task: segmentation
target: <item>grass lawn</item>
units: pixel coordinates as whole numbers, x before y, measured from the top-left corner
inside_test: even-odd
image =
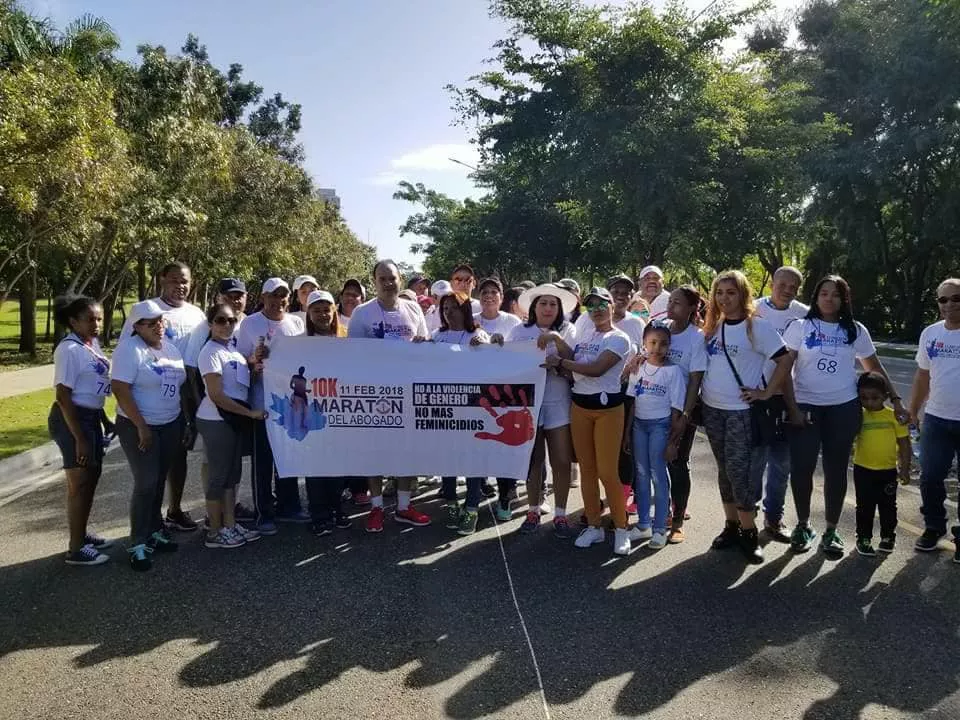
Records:
[[[54,390],[49,388],[22,395],[0,399],[0,460],[41,445],[50,440],[47,428],[47,417],[54,398]],[[115,402],[111,395],[107,400],[106,409],[108,416],[113,417],[115,410]]]
[[[907,359],[911,360],[915,358],[916,354],[916,350],[910,350],[901,348],[885,347],[877,347],[877,354],[882,357],[893,357]]]

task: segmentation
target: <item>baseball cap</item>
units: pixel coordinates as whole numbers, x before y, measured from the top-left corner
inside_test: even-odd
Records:
[[[311,292],[307,300],[306,306],[308,307],[317,302],[324,301],[334,305],[335,302],[333,296],[327,290],[316,290]]]
[[[611,290],[614,285],[620,283],[624,283],[628,285],[631,292],[635,290],[635,285],[632,279],[625,274],[622,273],[611,277],[606,282],[606,288]]]
[[[140,321],[162,317],[164,313],[161,307],[154,300],[145,300],[136,303],[131,307],[130,318],[131,325],[135,324]]]
[[[478,291],[482,291],[486,285],[494,285],[502,295],[503,290],[503,286],[499,279],[493,277],[489,277],[484,279],[479,283],[478,287]]]
[[[303,284],[308,282],[313,284],[314,286],[319,287],[319,283],[317,282],[316,278],[310,275],[301,275],[296,277],[293,283],[293,289],[294,291],[298,290]]]
[[[475,272],[471,265],[465,263],[461,263],[454,267],[451,273],[451,277],[455,274],[460,271],[467,271],[471,276],[475,278],[476,276]]]
[[[350,278],[345,281],[342,289],[341,294],[346,288],[351,286],[356,288],[359,292],[361,300],[365,300],[366,294],[365,288],[362,283],[358,280],[354,278]]]
[[[407,288],[411,288],[415,285],[419,283],[423,282],[427,280],[427,278],[420,274],[416,274],[411,277],[407,283]]]
[[[434,282],[430,289],[431,294],[437,297],[442,297],[453,292],[452,286],[449,281],[443,280],[439,280]]]
[[[557,281],[556,285],[574,293],[579,297],[581,293],[580,285],[573,279],[569,278],[564,278]]]
[[[247,292],[245,284],[241,280],[234,278],[223,278],[218,285],[218,290],[219,294],[227,294],[233,292],[238,292],[245,293]]]
[[[612,303],[613,299],[609,291],[605,288],[598,287],[594,287],[584,296],[583,300],[584,304],[592,297],[598,298],[607,302]]]
[[[273,277],[266,280],[263,285],[261,290],[262,294],[272,294],[281,288],[286,289],[289,294],[290,289],[289,285],[282,279],[277,277]]]
[[[653,265],[648,265],[641,270],[639,277],[641,279],[645,276],[650,273],[654,273],[662,280],[664,276],[663,272],[659,266]]]

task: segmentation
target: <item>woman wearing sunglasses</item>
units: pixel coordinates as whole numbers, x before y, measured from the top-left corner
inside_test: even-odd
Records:
[[[547,356],[545,363],[546,368],[570,370],[573,374],[571,428],[574,449],[580,464],[582,491],[588,524],[575,541],[576,547],[585,548],[604,541],[605,534],[601,526],[600,482],[603,484],[615,529],[614,550],[615,554],[628,554],[630,550],[625,501],[618,470],[619,457],[624,426],[624,396],[621,379],[626,357],[631,352],[631,341],[627,334],[613,326],[613,298],[607,289],[595,287],[583,299],[592,324],[577,340],[572,360],[557,355]]]
[[[249,419],[263,419],[267,413],[262,410],[251,410],[247,402],[249,392],[250,374],[246,359],[231,342],[238,320],[231,305],[220,303],[209,308],[206,315],[209,327],[209,339],[198,355],[198,370],[203,380],[205,392],[197,413],[197,428],[202,437],[209,470],[205,496],[209,526],[204,543],[207,548],[236,548],[260,538],[260,533],[242,527],[235,518],[236,490],[241,478],[243,447],[252,428]]]
[[[134,304],[130,318],[133,335],[120,340],[112,360],[112,391],[117,401],[117,434],[133,475],[133,490],[130,508],[130,565],[136,571],[150,570],[152,552],[171,552],[177,549],[164,526],[161,511],[165,480],[171,462],[184,446],[192,443],[192,429],[186,429],[182,404],[181,386],[187,377],[180,350],[164,336],[164,310],[151,299]]]

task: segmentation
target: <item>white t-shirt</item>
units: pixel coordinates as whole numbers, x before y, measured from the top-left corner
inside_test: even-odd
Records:
[[[784,349],[783,341],[772,325],[762,318],[754,318],[753,323],[753,342],[748,338],[746,321],[725,324],[723,331],[725,336],[727,352],[747,388],[762,388],[761,378],[766,361]],[[741,389],[724,354],[720,327],[714,336],[708,341],[706,347],[708,363],[702,386],[701,393],[704,403],[714,408],[724,410],[749,410],[749,405],[740,399]]]
[[[614,327],[625,333],[631,341],[631,355],[641,351],[643,346],[643,332],[647,324],[640,318],[627,313],[622,320],[613,320]],[[588,312],[584,313],[576,320],[576,332],[578,337],[585,337],[595,330],[595,326]]]
[[[489,341],[489,337],[482,328],[476,328],[472,333],[467,331],[443,330],[438,330],[433,334],[432,339],[434,343],[455,344],[467,346],[473,337],[477,336]]]
[[[687,384],[686,375],[679,366],[670,364],[655,368],[647,363],[641,366],[638,372],[630,375],[627,393],[634,398],[634,416],[639,419],[648,419],[652,420],[670,417],[672,409],[683,411]]]
[[[171,306],[158,297],[152,300],[158,304],[163,311],[164,323],[164,336],[166,340],[174,344],[182,356],[186,354],[188,341],[193,330],[199,325],[207,325],[206,316],[203,310],[196,306],[186,302],[178,307]],[[128,316],[121,332],[121,341],[131,337],[133,332],[133,326]]]
[[[111,394],[110,362],[103,354],[97,339],[93,338],[90,345],[85,345],[76,334],[71,332],[61,340],[54,353],[54,387],[61,384],[72,390],[72,400],[75,405],[89,409],[103,409],[106,397]]]
[[[792,321],[804,318],[810,310],[808,306],[795,300],[791,301],[790,305],[784,310],[778,309],[773,303],[771,297],[765,297],[756,300],[754,304],[755,310],[755,317],[762,317],[772,324],[782,337],[786,328]],[[764,368],[764,374],[767,379],[771,378],[775,368],[775,362],[769,361]]]
[[[702,329],[690,323],[682,332],[670,335],[670,346],[667,357],[675,365],[680,368],[686,379],[691,372],[705,372],[707,367],[706,341]]]
[[[197,368],[204,380],[205,394],[197,412],[197,418],[206,420],[219,421],[223,420],[219,410],[210,397],[206,379],[207,374],[220,374],[224,394],[235,400],[246,402],[249,396],[250,372],[245,356],[235,349],[236,337],[234,336],[226,346],[214,340],[208,341],[199,354]]]
[[[305,328],[302,320],[293,315],[285,313],[281,320],[272,320],[268,318],[260,311],[245,318],[234,336],[237,342],[236,348],[245,358],[249,358],[257,347],[260,338],[264,337],[264,345],[269,348],[275,336],[297,336],[305,334]],[[264,393],[263,380],[261,374],[254,377],[250,390],[250,404],[253,409],[264,409]]]
[[[594,326],[593,332],[578,337],[573,360],[578,363],[590,363],[597,359],[603,352],[609,350],[621,359],[600,377],[590,377],[573,372],[574,382],[572,392],[586,395],[603,393],[612,394],[619,393],[621,388],[620,378],[624,368],[625,360],[631,351],[631,340],[624,332],[616,328],[606,332],[597,331]]]
[[[410,341],[415,337],[430,337],[422,311],[417,303],[398,299],[394,310],[383,309],[377,297],[356,307],[352,315],[348,333],[349,338],[376,338],[389,340]]]
[[[787,328],[783,339],[788,348],[797,353],[793,368],[793,380],[797,402],[818,406],[838,405],[856,399],[858,395],[857,384],[856,359],[876,355],[876,349],[866,328],[861,323],[856,322],[857,336],[853,344],[847,344],[847,332],[837,324],[814,319],[792,322]]]
[[[174,344],[164,339],[159,349],[148,346],[140,337],[136,336],[118,344],[112,359],[113,380],[131,384],[133,398],[141,415],[148,425],[162,425],[174,421],[181,412],[180,400],[181,386],[187,377],[181,354]],[[118,404],[117,415],[127,417]]]
[[[509,332],[515,327],[521,324],[521,319],[511,314],[499,311],[497,316],[493,320],[485,318],[481,313],[475,314],[474,319],[475,323],[490,335],[501,334],[505,339]]]
[[[547,372],[543,402],[569,403],[571,390],[569,380],[553,372]],[[521,323],[513,328],[505,338],[505,342],[535,342],[541,334],[552,331],[542,330],[534,324],[529,327]],[[558,331],[567,345],[574,349],[576,342],[576,331],[573,324],[565,322]],[[558,355],[555,341],[551,341],[546,347],[545,356]]]
[[[658,320],[662,321],[666,320],[670,293],[669,291],[663,290],[650,304],[651,313],[650,318],[651,321]]]
[[[187,367],[197,368],[199,354],[210,338],[209,324],[205,321],[197,326],[191,333],[186,346],[186,350],[183,354],[184,362]],[[231,347],[235,349],[237,345],[236,334],[245,315],[241,314],[239,322],[234,328],[234,333],[231,339]]]
[[[929,395],[926,405],[925,411],[936,417],[947,420],[960,421],[960,330],[946,330],[945,323],[941,321],[925,328],[920,337],[916,361],[919,368],[929,371],[930,375]]]
[[[437,305],[433,305],[428,312],[424,313],[426,326],[428,331],[431,335],[439,329],[441,324],[441,319]]]

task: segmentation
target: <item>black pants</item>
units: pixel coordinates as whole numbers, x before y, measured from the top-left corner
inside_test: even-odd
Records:
[[[894,538],[897,524],[897,507],[896,503],[897,483],[897,469],[875,470],[855,465],[853,472],[856,496],[856,529],[858,538],[870,539],[873,534],[874,515],[879,514],[880,538]]]
[[[342,493],[345,483],[343,478],[331,477],[307,477],[305,481],[309,512],[314,522],[333,522],[342,515]]]
[[[676,460],[668,464],[671,486],[671,497],[674,505],[672,527],[676,528],[682,527],[689,500],[691,489],[691,478],[689,464],[689,459],[697,428],[694,424],[688,423],[684,432],[679,441]]]
[[[369,491],[369,479],[365,476],[352,476],[345,479],[346,483],[351,492],[355,494],[360,493],[364,493]]]

